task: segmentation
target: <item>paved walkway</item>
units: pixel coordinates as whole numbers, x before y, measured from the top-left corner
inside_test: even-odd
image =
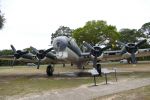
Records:
[[[71,89],[67,89],[55,91],[48,92],[44,92],[40,94],[32,94],[24,97],[16,98],[15,99],[16,100],[87,100],[101,96],[112,94],[127,90],[138,88],[144,86],[150,85],[150,78],[142,78],[144,79],[140,79],[128,81],[122,82],[124,81],[118,82],[116,82],[108,84],[109,85],[100,84],[97,86],[90,86],[90,85],[78,87],[78,88]],[[15,100],[13,99],[15,98],[6,98],[9,100]]]

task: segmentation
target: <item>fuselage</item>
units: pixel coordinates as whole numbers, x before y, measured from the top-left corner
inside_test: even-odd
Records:
[[[69,37],[64,36],[61,36],[57,37],[54,39],[52,44],[55,51],[56,51],[56,55],[57,61],[60,61],[58,62],[62,61],[64,63],[73,63],[77,65],[81,65],[80,64],[85,62],[86,61],[85,56],[82,56],[82,52],[74,39]]]

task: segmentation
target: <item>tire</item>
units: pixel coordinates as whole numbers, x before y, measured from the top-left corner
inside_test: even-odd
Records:
[[[98,72],[101,77],[102,75],[101,68],[101,64],[97,64],[96,66],[97,72]]]
[[[53,76],[54,68],[50,65],[48,65],[46,71],[47,75],[49,76]]]

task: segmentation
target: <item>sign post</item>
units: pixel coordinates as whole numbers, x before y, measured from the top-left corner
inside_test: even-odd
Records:
[[[115,77],[117,83],[117,73],[116,72],[117,68],[113,68],[115,71]]]
[[[106,83],[107,85],[107,73],[105,73],[105,77]]]
[[[94,84],[96,87],[96,79],[95,78],[96,76],[94,74]]]

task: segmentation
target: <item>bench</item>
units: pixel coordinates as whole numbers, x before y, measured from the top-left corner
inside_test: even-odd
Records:
[[[106,82],[107,85],[107,74],[114,73],[115,73],[115,78],[117,83],[117,77],[116,70],[118,69],[114,68],[112,69],[114,70],[110,70],[106,68],[102,68],[101,71],[103,75],[104,73]]]
[[[114,68],[112,69],[114,70],[110,70],[106,68],[102,68],[101,71],[101,73],[105,75],[106,85],[108,80],[107,78],[107,74],[114,73],[115,73],[115,78],[117,83],[117,77],[116,70],[118,69]],[[96,81],[95,77],[98,76],[99,76],[99,75],[98,71],[94,68],[91,70],[88,71],[92,74],[93,78],[94,76],[94,81],[96,87]]]

